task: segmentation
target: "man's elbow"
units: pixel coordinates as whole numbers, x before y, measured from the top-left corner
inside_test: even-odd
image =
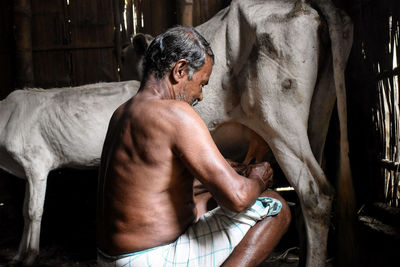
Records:
[[[239,213],[245,211],[252,203],[249,196],[248,195],[244,193],[239,191],[232,195],[229,207],[226,207],[233,211]]]

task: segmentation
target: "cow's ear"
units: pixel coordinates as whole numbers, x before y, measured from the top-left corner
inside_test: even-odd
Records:
[[[133,37],[132,42],[133,46],[135,50],[136,54],[140,55],[144,55],[150,43],[151,36],[147,34],[138,33]]]

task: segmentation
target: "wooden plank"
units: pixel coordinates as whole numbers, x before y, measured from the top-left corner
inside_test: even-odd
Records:
[[[113,5],[113,0],[96,1],[92,0],[88,1],[70,0],[70,4],[68,9],[70,18],[70,25],[69,23],[71,38],[71,46],[81,46],[94,45],[100,42],[114,42],[114,28]]]
[[[65,3],[61,0],[43,0],[39,1],[32,1],[32,47],[38,47],[57,45],[61,45],[66,44],[68,36],[67,24],[66,19],[64,13],[65,12],[64,7]]]
[[[91,83],[101,82],[107,82],[116,81],[116,77],[118,77],[116,61],[115,56],[114,49],[106,49],[102,49],[80,50],[75,50],[71,52],[72,72],[71,74],[72,84],[74,86]]]
[[[144,27],[143,32],[155,36],[161,33],[173,25],[177,24],[176,7],[176,1],[154,0],[146,0],[143,4],[144,23]]]
[[[16,86],[20,88],[27,86],[32,86],[34,83],[33,64],[32,49],[31,26],[31,0],[14,0],[14,27],[16,50],[15,48],[16,80]]]
[[[43,88],[66,87],[71,85],[71,78],[70,74],[71,64],[70,54],[62,50],[60,51],[51,51],[35,52],[33,55],[33,59],[35,63],[34,76],[35,74],[35,86]]]
[[[115,44],[116,34],[114,30],[116,21],[114,15],[119,16],[115,12],[114,0],[108,0],[100,1],[92,0],[88,1],[70,0],[68,8],[68,12],[70,17],[70,21],[69,25],[71,34],[70,47],[95,47],[101,44],[114,44],[114,48],[91,49],[77,50],[71,50],[71,78],[73,86],[102,81],[116,81],[120,78],[118,77]]]
[[[71,84],[70,71],[70,53],[64,49],[59,49],[55,50],[50,48],[58,47],[62,48],[67,46],[69,41],[69,32],[67,19],[65,15],[66,9],[66,2],[61,0],[43,0],[41,1],[32,1],[32,42],[35,82],[35,87],[48,88],[63,86],[68,86]]]

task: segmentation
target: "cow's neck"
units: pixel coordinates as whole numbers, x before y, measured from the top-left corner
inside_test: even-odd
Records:
[[[231,115],[232,111],[240,104],[240,93],[234,85],[235,83],[235,76],[230,73],[233,73],[229,63],[226,58],[227,52],[227,45],[226,38],[228,23],[228,14],[231,8],[227,7],[220,12],[210,20],[196,28],[210,43],[215,55],[216,55],[212,74],[208,85],[204,90],[204,100],[195,108],[205,122],[210,131],[215,130],[218,125],[228,121],[234,120]]]

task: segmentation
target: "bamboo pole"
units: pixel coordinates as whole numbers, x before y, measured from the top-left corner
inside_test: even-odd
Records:
[[[126,17],[127,25],[126,30],[127,28],[127,34],[129,38],[129,40],[134,33],[133,25],[133,4],[132,0],[127,0],[126,3]]]
[[[16,49],[15,53],[16,75],[16,88],[28,87],[32,87],[34,84],[33,59],[32,51],[31,20],[32,15],[31,6],[31,0],[14,0],[14,17],[15,21],[14,28],[15,44]]]
[[[122,46],[129,45],[129,36],[127,33],[126,25],[125,22],[126,22],[124,19],[124,12],[126,7],[125,0],[118,0],[119,5],[118,8],[118,12],[120,27],[117,29],[120,29],[121,27],[120,35]]]
[[[132,0],[135,2],[133,2],[135,9],[136,18],[136,22],[135,23],[136,27],[134,30],[135,33],[143,32],[144,28],[142,24],[142,20],[143,6],[144,6],[141,0]]]

